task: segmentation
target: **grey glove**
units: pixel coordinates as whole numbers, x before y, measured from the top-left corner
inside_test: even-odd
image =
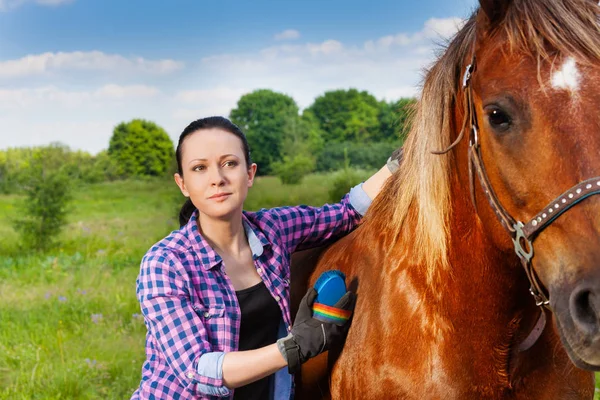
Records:
[[[312,306],[317,295],[315,289],[311,288],[304,297],[301,302],[291,332],[288,336],[277,341],[278,348],[288,363],[288,370],[290,374],[296,373],[304,362],[313,357],[329,349],[332,342],[344,341],[350,325],[350,320],[346,321],[343,325],[339,325],[332,323],[326,323],[313,318]],[[355,295],[351,292],[347,292],[333,307],[352,312],[355,305]]]
[[[403,156],[403,147],[399,147],[401,148],[396,149],[388,159],[386,164],[388,168],[392,174],[399,169],[400,163],[402,162]]]

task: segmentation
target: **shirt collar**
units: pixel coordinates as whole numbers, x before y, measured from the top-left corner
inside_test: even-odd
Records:
[[[203,269],[208,270],[222,263],[222,259],[219,255],[202,236],[199,231],[197,222],[198,214],[198,209],[192,215],[187,223],[183,228],[187,237],[190,240],[192,249],[197,252],[201,260],[201,265]],[[270,244],[264,234],[254,226],[243,212],[242,221],[244,228],[253,257],[255,259],[263,254],[264,247]]]
[[[262,255],[264,250],[264,246],[270,246],[270,242],[268,241],[266,237],[261,230],[257,229],[248,218],[244,212],[242,215],[242,220],[248,241],[254,258],[256,258]]]

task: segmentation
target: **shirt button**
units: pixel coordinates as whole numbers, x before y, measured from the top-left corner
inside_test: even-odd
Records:
[[[210,317],[210,313],[209,312],[205,312],[204,315],[205,318],[209,318]]]
[[[278,303],[281,299],[280,296],[275,296],[275,299]]]
[[[194,378],[194,373],[192,372],[188,372],[187,375],[188,378],[190,379]]]
[[[261,274],[260,273],[262,272],[262,268],[257,268],[256,272],[257,270],[257,273]]]

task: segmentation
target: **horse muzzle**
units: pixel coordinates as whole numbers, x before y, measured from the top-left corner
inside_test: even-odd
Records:
[[[589,279],[581,279],[573,285],[554,286],[550,291],[550,300],[559,334],[571,361],[579,368],[596,371],[600,370],[600,279],[593,280]]]

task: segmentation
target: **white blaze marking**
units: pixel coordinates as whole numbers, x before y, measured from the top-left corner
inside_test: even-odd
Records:
[[[552,86],[556,89],[564,89],[568,90],[572,92],[576,92],[579,86],[580,74],[577,68],[576,62],[573,57],[568,57],[565,61],[560,69],[553,74],[552,79]]]

